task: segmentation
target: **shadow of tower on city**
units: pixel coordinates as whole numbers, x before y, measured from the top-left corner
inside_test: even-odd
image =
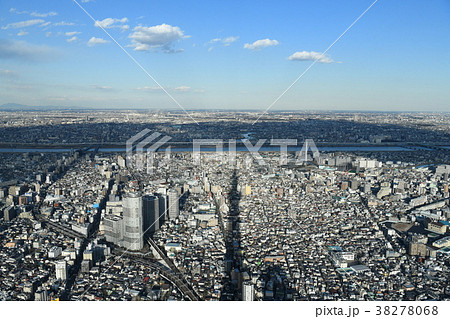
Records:
[[[238,189],[238,178],[236,168],[232,173],[230,186],[227,197],[229,206],[228,214],[224,220],[225,224],[225,228],[224,233],[225,237],[226,249],[225,257],[224,261],[227,274],[222,291],[221,298],[223,300],[240,300],[242,282],[241,273],[242,263],[240,251],[240,244],[241,238],[240,231],[238,227],[239,219],[239,203],[241,199],[241,195]]]

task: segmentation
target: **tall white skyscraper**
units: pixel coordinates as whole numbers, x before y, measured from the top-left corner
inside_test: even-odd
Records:
[[[137,192],[131,192],[124,195],[123,200],[123,221],[124,225],[123,242],[125,248],[132,250],[141,250],[144,244],[143,235],[143,203],[141,194]]]
[[[252,282],[251,281],[247,281],[243,283],[242,290],[242,300],[245,301],[253,301],[254,299],[254,286]]]
[[[174,219],[179,216],[179,198],[178,193],[176,190],[172,189],[168,191],[168,216],[170,220]]]
[[[56,278],[62,280],[67,280],[67,264],[65,260],[63,260],[57,262],[55,267],[56,269]]]

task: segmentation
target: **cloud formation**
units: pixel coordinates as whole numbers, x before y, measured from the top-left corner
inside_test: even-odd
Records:
[[[135,90],[142,91],[158,91],[162,89],[159,87],[143,86],[145,87],[139,87],[135,88]]]
[[[279,45],[279,42],[276,40],[272,40],[267,38],[265,39],[257,40],[251,44],[249,43],[244,44],[244,48],[252,50],[257,50],[268,47],[273,46]]]
[[[302,51],[300,52],[296,52],[290,56],[289,55],[288,60],[293,61],[316,61],[316,59],[318,63],[331,63],[336,62],[327,55],[323,55],[322,53],[313,51]]]
[[[55,16],[59,13],[56,12],[53,12],[41,13],[34,11],[36,12],[31,12],[30,15],[35,17],[39,17],[43,18],[44,17]]]
[[[36,45],[30,44],[24,41],[15,41],[7,39],[0,39],[0,59],[13,59],[27,61],[44,61],[53,60],[57,53],[53,48],[43,45]]]
[[[28,11],[19,11],[15,8],[10,8],[9,11],[10,13],[23,14],[28,14]]]
[[[69,43],[74,42],[78,40],[78,37],[76,36],[74,36],[70,38],[65,41]]]
[[[107,91],[111,91],[114,89],[110,86],[98,85],[91,85],[92,88],[98,90]]]
[[[151,49],[162,49],[163,52],[170,53],[179,52],[183,50],[176,50],[172,49],[173,43],[183,38],[189,37],[184,35],[184,31],[182,31],[179,27],[166,24],[160,24],[162,25],[151,26],[153,27],[138,26],[133,29],[133,33],[130,34],[129,37],[132,41],[131,46],[137,51],[147,51]]]
[[[231,43],[235,42],[240,38],[237,36],[228,36],[230,37],[222,38],[216,38],[209,41],[210,44],[218,43],[222,43],[225,46],[230,46],[231,44]]]
[[[65,32],[65,36],[72,37],[70,36],[74,36],[81,33],[81,32],[76,31],[72,31],[70,32]]]
[[[224,38],[222,41],[222,43],[226,46],[232,45],[230,44],[234,42],[235,42],[240,38],[236,36],[229,36],[231,37]]]
[[[18,28],[22,28],[32,26],[38,24],[44,23],[45,21],[41,19],[30,19],[32,20],[27,20],[13,23],[7,24],[8,25],[2,27],[2,29]]]
[[[187,86],[178,86],[180,87],[175,87],[174,90],[176,91],[183,92],[187,92],[191,90],[191,87]]]
[[[18,11],[18,10],[14,8],[10,8],[9,11],[10,13],[21,14],[29,14],[30,16],[39,17],[45,17],[54,16],[58,15],[58,13],[53,11],[51,12],[44,13],[40,13],[36,11],[30,13],[29,11]]]
[[[54,23],[51,25],[56,26],[73,26],[76,24],[72,22],[62,21],[61,21],[59,22]]]
[[[124,31],[129,29],[129,25],[124,24],[128,22],[128,18],[125,17],[121,19],[115,18],[107,18],[103,20],[99,20],[95,21],[94,26],[99,27],[101,27],[105,29],[114,28],[119,28],[123,30]]]
[[[87,43],[87,45],[91,47],[96,45],[99,44],[104,44],[109,42],[111,42],[102,38],[91,37]]]

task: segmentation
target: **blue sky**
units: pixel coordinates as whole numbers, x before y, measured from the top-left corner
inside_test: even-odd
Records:
[[[219,109],[232,110],[244,109],[265,110],[374,0],[264,1],[170,1],[150,1],[76,0],[98,21],[97,25],[71,0],[44,0],[40,1],[0,0],[0,104],[13,102],[29,105],[47,105],[173,109],[179,108],[108,36],[98,25],[102,26],[185,108]],[[450,111],[450,1],[380,0],[273,106],[272,110],[335,110]]]

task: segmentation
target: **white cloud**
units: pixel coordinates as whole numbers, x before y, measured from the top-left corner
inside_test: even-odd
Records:
[[[73,26],[76,24],[72,22],[62,21],[61,21],[59,22],[53,23],[53,26]]]
[[[290,56],[289,55],[288,60],[293,61],[313,61],[317,60],[318,63],[331,63],[336,62],[330,58],[330,57],[319,52],[311,51],[302,51],[300,52],[296,52]]]
[[[228,37],[222,40],[222,42],[225,46],[229,46],[232,43],[238,40],[239,37],[233,36],[229,36],[231,37]]]
[[[39,17],[43,18],[44,17],[55,16],[59,13],[55,12],[51,11],[53,12],[41,13],[39,13],[35,11],[35,12],[30,13],[30,15],[35,17]]]
[[[18,36],[24,36],[28,34],[28,32],[22,30],[18,32],[17,35]]]
[[[50,25],[51,23],[52,22],[47,22],[49,21],[43,23],[39,26],[41,27],[45,27]]]
[[[279,45],[279,42],[276,40],[272,40],[267,38],[265,39],[258,40],[250,44],[251,43],[246,43],[244,46],[244,48],[254,50],[258,50],[262,48]]]
[[[30,16],[42,18],[47,17],[54,16],[58,15],[58,13],[53,11],[44,13],[40,13],[36,11],[31,12],[31,13],[28,11],[18,11],[18,10],[14,8],[10,8],[9,11],[10,13],[21,14],[29,14]]]
[[[94,0],[81,0],[82,3],[86,3],[91,2]]]
[[[20,28],[32,26],[38,24],[44,23],[45,21],[41,19],[32,19],[30,20],[23,21],[7,24],[7,25],[2,27],[2,29],[16,28]]]
[[[92,37],[87,43],[88,46],[94,46],[98,44],[104,44],[109,42],[109,41],[102,38],[100,38]]]
[[[129,29],[129,25],[124,24],[128,22],[128,18],[125,17],[121,19],[113,18],[107,18],[103,20],[99,20],[95,21],[94,26],[103,28],[107,29],[108,28],[120,28],[123,30],[127,30]]]
[[[95,85],[91,85],[92,88],[99,90],[110,91],[114,89],[110,86]]]
[[[187,86],[179,86],[174,88],[166,87],[165,88],[166,90],[174,92],[188,92],[202,93],[206,92],[202,89],[194,89],[194,91],[191,87]],[[138,87],[134,89],[136,90],[146,92],[158,92],[163,90],[160,87],[156,86],[144,86],[142,87]]]
[[[181,86],[174,88],[174,90],[182,92],[187,92],[191,90],[191,87],[185,86]]]
[[[174,50],[171,48],[174,42],[187,37],[182,30],[178,27],[165,24],[153,26],[152,27],[138,26],[133,29],[133,33],[128,36],[133,40],[131,46],[137,51],[147,51],[153,49],[162,48],[163,52],[170,53],[179,52],[182,50]]]
[[[7,39],[0,39],[0,59],[12,59],[28,61],[50,61],[54,59],[58,52],[52,48],[44,45],[36,45],[30,44],[24,41],[15,41]]]
[[[78,40],[78,37],[76,36],[74,36],[66,40],[69,44],[70,43]]]
[[[65,36],[72,37],[70,36],[74,36],[81,33],[82,32],[75,31],[71,31],[73,32],[65,32]]]
[[[158,91],[162,89],[159,87],[155,87],[145,86],[143,87],[137,87],[136,90],[143,91]]]
[[[16,11],[18,10],[14,8],[10,8],[9,12],[11,13],[20,14],[28,14],[28,11]]]
[[[230,46],[231,44],[231,43],[235,42],[240,38],[237,36],[228,36],[230,37],[222,38],[215,38],[209,41],[210,44],[221,43],[225,46]]]

